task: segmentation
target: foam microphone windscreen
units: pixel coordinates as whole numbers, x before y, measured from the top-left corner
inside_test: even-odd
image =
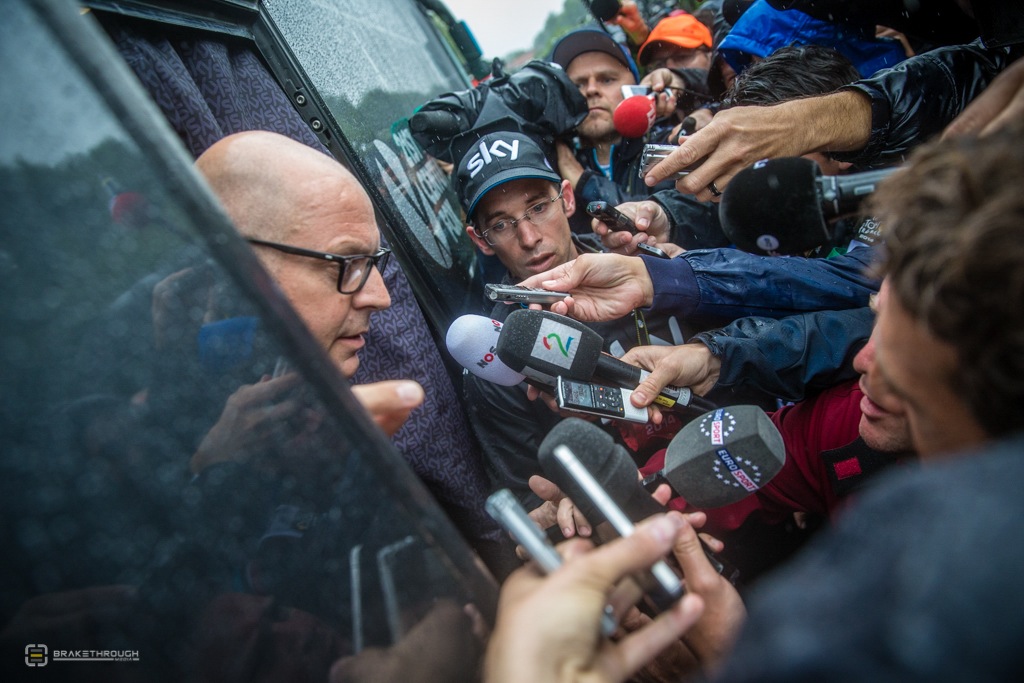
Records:
[[[760,488],[780,471],[785,462],[785,447],[780,433],[762,409],[751,405],[738,405],[714,410],[688,423],[670,442],[665,459],[664,476],[676,492],[697,508],[715,508],[738,502]]]
[[[594,424],[578,418],[567,418],[556,424],[542,442],[537,454],[546,478],[551,479],[583,514],[591,524],[598,524],[604,521],[604,517],[579,488],[579,484],[567,473],[554,453],[558,445],[567,445],[572,452],[603,487],[609,498],[619,505],[630,519],[638,521],[658,512],[665,512],[665,508],[657,504],[640,484],[637,475],[637,467],[622,445],[616,443],[610,434]]]
[[[724,233],[739,248],[752,253],[766,255],[799,254],[822,244],[830,238],[828,227],[823,212],[817,180],[821,174],[818,165],[813,161],[799,157],[790,157],[760,161],[735,175],[723,191],[719,207],[720,220]]]
[[[602,352],[603,339],[596,332],[569,318],[546,311],[520,309],[507,316],[496,346],[497,355],[508,367],[517,372],[524,372],[528,368],[552,377],[561,376],[582,381],[591,381]]]
[[[641,138],[650,130],[656,118],[656,109],[654,99],[645,95],[634,95],[623,100],[616,108],[613,113],[613,122],[616,129],[623,137],[632,138]]]
[[[602,21],[607,21],[614,18],[618,13],[621,7],[619,0],[591,0],[589,6],[593,15],[598,19]]]
[[[496,345],[503,326],[501,322],[479,315],[463,315],[455,320],[449,328],[446,337],[446,345],[453,358],[462,366],[475,375],[490,382],[504,386],[515,386],[525,380],[524,375],[511,369],[496,356]]]

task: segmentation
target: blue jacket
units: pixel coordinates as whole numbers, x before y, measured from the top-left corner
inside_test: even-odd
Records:
[[[692,340],[705,344],[713,354],[721,359],[721,368],[718,380],[707,398],[719,405],[749,402],[763,403],[766,398],[779,398],[785,401],[801,401],[810,393],[858,377],[852,366],[853,358],[870,338],[875,315],[868,307],[838,311],[819,311],[791,316],[781,319],[754,317],[741,318],[722,328],[699,333]]]
[[[859,248],[839,257],[827,259],[758,256],[735,249],[712,249],[688,251],[673,259],[660,259],[642,256],[653,283],[654,296],[650,311],[652,315],[674,314],[687,321],[701,320],[697,325],[705,329],[746,316],[784,317],[800,313],[824,310],[842,310],[868,306],[868,296],[878,290],[879,281],[865,272],[877,256],[873,248]]]
[[[817,45],[834,49],[848,58],[858,70],[862,77],[870,76],[880,69],[895,65],[907,57],[902,46],[896,39],[876,38],[861,27],[850,24],[822,21],[797,10],[779,11],[763,0],[759,0],[749,7],[738,20],[719,47],[719,52],[738,74],[749,65],[751,56],[766,57],[779,48],[791,45]]]

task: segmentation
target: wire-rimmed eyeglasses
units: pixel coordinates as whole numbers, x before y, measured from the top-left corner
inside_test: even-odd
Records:
[[[339,293],[348,295],[357,293],[364,287],[369,278],[372,267],[376,267],[382,274],[392,250],[383,247],[373,254],[341,255],[315,251],[283,244],[251,238],[246,239],[250,243],[271,248],[289,254],[328,261],[339,264],[339,272],[337,284],[337,289]]]
[[[552,210],[552,204],[562,198],[564,188],[560,188],[558,194],[554,197],[546,199],[530,207],[524,215],[517,219],[503,219],[479,231],[480,236],[491,246],[495,246],[497,243],[506,241],[515,235],[519,223],[526,220],[536,226],[540,226],[555,216],[557,212]]]

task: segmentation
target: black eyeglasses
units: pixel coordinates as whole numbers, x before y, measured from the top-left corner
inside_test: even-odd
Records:
[[[250,243],[271,248],[289,254],[329,261],[339,265],[339,274],[337,284],[337,289],[339,293],[348,295],[357,293],[364,287],[370,276],[371,268],[375,266],[379,272],[383,273],[391,252],[390,248],[381,248],[373,254],[341,255],[315,251],[287,245],[250,238],[246,239]]]

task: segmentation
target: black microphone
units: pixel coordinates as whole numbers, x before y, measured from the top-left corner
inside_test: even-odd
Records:
[[[593,15],[598,19],[602,21],[607,21],[616,17],[621,8],[619,0],[591,0],[588,4]]]
[[[496,349],[498,357],[512,370],[529,376],[532,373],[551,378],[559,376],[585,382],[598,381],[610,383],[622,388],[635,389],[646,375],[646,371],[602,352],[604,342],[601,336],[580,322],[548,311],[521,309],[509,314],[499,335]],[[708,401],[695,396],[689,388],[667,387],[655,398],[655,403],[665,407],[693,407],[700,410],[706,410],[713,406]]]
[[[885,169],[841,176],[824,176],[814,161],[800,157],[788,157],[760,161],[735,175],[723,191],[719,207],[720,220],[724,233],[739,248],[749,252],[765,255],[801,254],[831,239],[827,220],[857,211],[863,198],[874,192],[879,182],[897,169]]]
[[[698,508],[716,508],[739,502],[769,482],[785,464],[785,447],[781,434],[764,411],[757,406],[739,405],[713,410],[690,422],[673,438],[668,447],[663,470],[644,479],[643,486],[650,492],[661,483],[668,483],[676,493]]]
[[[637,522],[667,509],[652,498],[653,488],[645,488],[637,475],[637,468],[632,456],[605,431],[586,421],[575,418],[567,418],[555,426],[541,444],[540,452],[546,454],[554,449],[554,442],[568,442],[571,437],[573,444],[573,452],[601,484],[614,502],[620,506],[629,518]],[[566,494],[589,522],[595,526],[605,520],[600,510],[587,500],[578,500],[562,488],[562,493]],[[740,572],[722,560],[705,546],[705,553],[717,571],[734,584]]]
[[[633,510],[626,510],[615,493],[623,493],[622,480],[633,479],[633,489],[639,489],[635,465],[630,471],[618,472],[618,462],[608,462],[615,445],[610,436],[589,422],[575,418],[567,418],[554,427],[541,444],[538,453],[538,459],[546,477],[556,484],[573,502],[595,527],[599,522],[607,522],[621,537],[633,533],[634,523],[665,510],[643,491],[632,502]],[[683,590],[678,577],[664,561],[660,561],[637,578],[652,608],[657,611],[665,610],[682,595]],[[653,512],[637,511],[636,504],[643,498],[653,505]],[[618,491],[607,488],[604,478],[610,475],[608,482]],[[586,463],[597,463],[596,470]],[[604,536],[599,540],[610,540]]]

